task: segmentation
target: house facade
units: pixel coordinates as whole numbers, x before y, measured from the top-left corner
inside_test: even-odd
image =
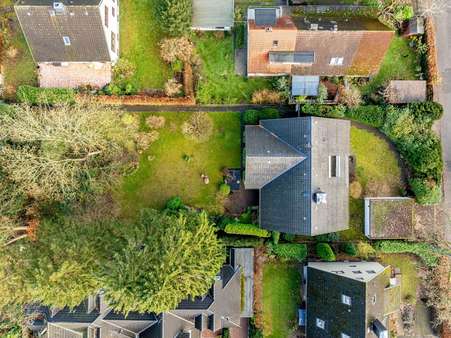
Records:
[[[312,236],[344,230],[349,227],[349,165],[350,143],[350,121],[313,117],[300,117],[268,120],[261,120],[259,125],[247,125],[245,131],[245,140],[246,156],[244,185],[246,189],[259,189],[259,223],[261,227],[269,230],[308,236]]]
[[[96,87],[102,87],[111,81],[112,74],[111,69],[119,57],[119,0],[63,0],[58,2],[50,0],[19,0],[14,7],[28,45],[34,60],[37,64],[39,85],[45,87],[75,88],[80,86],[89,85]]]
[[[388,315],[399,310],[400,302],[400,278],[394,277],[391,273],[391,266],[385,267],[376,262],[310,262],[304,269],[304,292],[306,303],[306,338],[329,338],[333,337],[346,338],[389,338],[389,324]]]
[[[320,76],[370,76],[376,74],[393,37],[394,32],[375,19],[354,17],[350,18],[340,18],[312,16],[304,16],[292,14],[290,8],[285,6],[270,8],[249,8],[247,15],[247,75],[251,77],[258,76],[274,76],[291,75],[297,86],[311,88],[312,77],[316,77],[318,85]],[[308,94],[301,91],[296,95]],[[310,86],[304,83],[309,82]]]
[[[61,309],[50,308],[41,306],[30,306],[27,310],[29,316],[32,312],[34,320],[29,322],[28,326],[36,336],[51,338],[172,338],[199,338],[203,336],[213,336],[220,333],[225,328],[240,328],[240,317],[247,317],[242,312],[241,288],[243,267],[236,263],[231,263],[223,266],[215,279],[214,283],[206,295],[182,301],[175,309],[162,313],[141,313],[131,312],[127,314],[118,313],[109,306],[101,292],[88,298],[74,309],[65,308]],[[241,248],[236,251],[237,256],[242,256]]]

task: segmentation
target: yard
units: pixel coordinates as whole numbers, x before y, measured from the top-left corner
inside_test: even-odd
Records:
[[[401,278],[401,301],[405,303],[410,303],[415,304],[416,302],[417,288],[420,282],[417,271],[419,263],[417,259],[413,255],[405,254],[381,254],[379,260],[383,263],[392,265],[392,266],[400,269],[402,275]]]
[[[7,40],[12,44],[5,53],[3,65],[4,67],[5,93],[5,97],[8,99],[14,99],[15,97],[16,88],[21,85],[37,85],[37,78],[36,67],[26,42],[14,13],[10,15],[15,18],[10,25],[11,33]]]
[[[287,338],[293,332],[297,325],[297,312],[300,305],[301,293],[301,280],[299,266],[277,261],[271,262],[265,264],[263,272],[263,335],[267,338]]]
[[[418,79],[417,73],[421,69],[416,52],[409,46],[409,42],[407,39],[397,36],[395,36],[392,41],[390,46],[381,65],[379,72],[371,81],[362,88],[362,95],[369,95],[377,91],[379,87],[387,85],[390,80],[414,80]]]
[[[121,4],[120,26],[121,32],[121,57],[127,59],[135,65],[136,69],[133,79],[133,83],[139,90],[161,88],[163,87],[169,76],[170,72],[167,66],[160,57],[159,43],[162,35],[157,18],[157,0],[143,0],[139,1],[129,0],[123,0]]]
[[[240,167],[240,150],[241,144],[240,117],[239,113],[232,113],[210,113],[209,116],[214,120],[214,134],[206,141],[201,143],[188,138],[181,133],[181,124],[188,119],[191,114],[185,113],[162,113],[158,115],[165,117],[165,126],[159,130],[159,139],[150,146],[141,156],[139,169],[125,179],[119,192],[118,197],[121,203],[124,216],[133,216],[143,207],[162,208],[168,199],[174,196],[180,196],[187,205],[212,211],[221,212],[223,200],[217,197],[218,187],[223,178],[222,169],[226,167]],[[208,175],[210,182],[206,185],[201,178],[202,174]],[[143,118],[149,114],[143,114]]]
[[[202,60],[200,79],[197,88],[197,99],[199,103],[204,104],[214,103],[219,104],[229,104],[250,102],[253,92],[270,86],[269,80],[264,78],[253,78],[249,79],[235,74],[234,63],[234,55],[233,38],[228,32],[224,35],[212,33],[204,33],[194,39],[199,54]]]
[[[364,213],[363,196],[399,196],[403,187],[403,181],[397,155],[385,139],[369,130],[353,126],[351,129],[351,151],[355,159],[355,180],[359,183],[351,183],[351,193],[355,196],[350,198],[350,229],[344,231],[340,233],[343,240],[350,240],[363,239],[363,229]],[[361,188],[361,192],[356,194],[353,186],[357,184]]]

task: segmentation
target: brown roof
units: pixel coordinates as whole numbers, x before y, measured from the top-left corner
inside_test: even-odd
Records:
[[[368,76],[376,73],[388,48],[394,33],[388,29],[376,20],[362,19],[355,19],[351,22],[341,22],[329,19],[329,25],[320,26],[318,30],[306,29],[306,22],[299,18],[294,20],[286,15],[277,20],[276,25],[272,26],[270,30],[256,25],[254,20],[249,20],[248,27],[248,75],[273,75],[278,74],[338,76],[343,75],[357,75]],[[313,64],[304,66],[283,64],[269,64],[269,51],[300,52],[315,52],[315,59]],[[330,66],[330,60],[334,57],[343,57],[343,66]],[[277,47],[273,42],[277,40]],[[337,29],[333,30],[334,25]]]

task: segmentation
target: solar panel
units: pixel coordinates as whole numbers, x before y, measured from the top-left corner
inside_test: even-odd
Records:
[[[276,12],[276,8],[263,8],[259,9],[255,9],[255,22],[257,26],[272,26],[276,24],[276,19],[277,17]]]

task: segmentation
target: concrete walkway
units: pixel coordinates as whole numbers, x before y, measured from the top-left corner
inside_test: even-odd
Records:
[[[443,206],[446,220],[445,231],[446,239],[451,243],[451,7],[440,13],[436,14],[434,19],[436,30],[436,38],[438,57],[438,61],[441,78],[441,84],[434,89],[436,98],[444,107],[444,115],[438,126],[438,128],[442,142],[443,152],[443,157],[445,166],[444,177],[444,199]]]

